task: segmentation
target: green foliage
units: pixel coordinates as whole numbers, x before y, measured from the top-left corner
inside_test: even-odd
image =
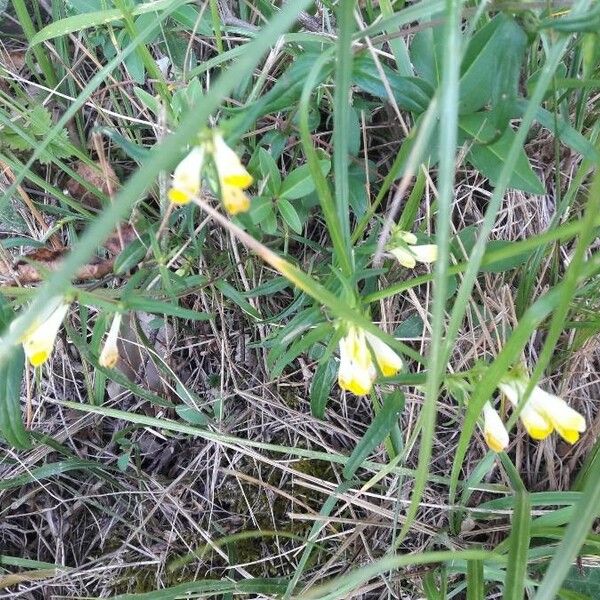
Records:
[[[278,490],[265,471],[253,479],[245,460],[229,466],[287,498],[309,482],[317,492],[299,504],[313,522],[286,537],[300,544],[265,577],[236,578],[234,548],[218,556],[230,562],[215,579],[165,581],[164,589],[117,597],[166,599],[188,594],[229,597],[236,594],[328,599],[349,597],[378,579],[389,585],[406,566],[430,565],[397,584],[407,596],[484,598],[500,589],[505,598],[596,597],[591,569],[582,576],[570,567],[581,552],[599,556],[600,541],[590,531],[599,504],[598,448],[565,458],[578,473],[570,490],[530,492],[526,488],[526,441],[498,456],[483,453],[478,433],[483,405],[495,399],[499,381],[526,358],[533,387],[543,375],[554,376],[560,387],[571,361],[588,350],[599,330],[597,235],[600,191],[597,108],[592,99],[599,81],[598,5],[582,0],[557,13],[553,7],[472,5],[458,1],[382,2],[324,1],[298,25],[297,14],[313,5],[308,1],[226,3],[236,15],[220,14],[221,2],[69,0],[47,21],[14,2],[30,68],[36,58],[41,68],[28,74],[44,92],[33,98],[15,77],[0,94],[0,160],[10,168],[0,205],[2,223],[16,220],[7,207],[22,193],[36,226],[22,218],[2,240],[3,251],[38,245],[49,251],[65,244],[72,251],[40,269],[44,280],[36,291],[3,278],[0,312],[0,434],[16,450],[32,446],[20,412],[25,359],[18,340],[52,296],[67,293],[79,309],[64,325],[82,384],[81,403],[52,399],[68,409],[128,423],[114,438],[114,476],[146,483],[138,432],[240,452],[291,477],[298,458],[323,461],[328,477],[313,473],[292,490]],[[214,159],[207,158],[197,205],[168,206],[169,174],[192,147],[210,138],[218,127],[253,177],[250,211],[228,218],[219,208],[220,181]],[[404,358],[405,371],[377,382],[363,399],[339,395],[339,342],[352,324],[377,337]],[[113,313],[132,314],[134,345],[156,372],[160,385],[151,388],[139,363],[129,372],[101,367],[98,358]],[[370,561],[346,565],[338,544],[348,525],[367,528],[381,498],[394,507]],[[125,183],[110,196],[87,181],[103,210],[63,192],[66,180],[83,181],[66,159],[74,157],[90,166],[109,158]],[[432,273],[400,267],[386,253],[387,231],[392,224],[415,235],[416,245],[436,243],[439,253]],[[0,485],[4,491],[81,470],[103,478],[97,465],[71,457],[34,467]],[[275,432],[234,414],[246,396],[266,411],[279,402]],[[547,193],[552,218],[532,231],[519,211]],[[131,241],[112,252],[102,244],[126,223],[136,226]],[[335,558],[345,569],[344,577],[319,582],[312,572]],[[80,268],[109,260],[109,275],[90,282],[80,278]],[[75,40],[86,49],[82,81],[69,72]],[[124,405],[108,393],[114,384],[138,401]],[[449,520],[427,522],[430,497]],[[9,328],[15,306],[27,305],[19,328]],[[312,433],[286,421],[304,411]],[[163,356],[155,344],[159,330],[173,355]],[[563,145],[577,173],[564,177]],[[144,330],[135,322],[138,312],[156,315]],[[487,181],[463,202],[474,181],[473,170]],[[53,367],[37,371],[34,395]],[[237,360],[247,350],[255,354],[251,368]],[[414,553],[414,532],[429,539]],[[506,536],[483,539],[489,525]],[[276,437],[285,426],[295,434],[284,441]],[[49,109],[55,85],[58,119]],[[188,562],[205,560],[204,553],[193,552]],[[502,305],[515,292],[515,307]]]

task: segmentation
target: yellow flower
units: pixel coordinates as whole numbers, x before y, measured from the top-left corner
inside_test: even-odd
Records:
[[[27,359],[34,367],[38,367],[48,360],[52,352],[57,335],[61,325],[68,311],[69,304],[65,302],[63,298],[56,298],[50,302],[48,308],[39,316],[31,327],[20,338]]]
[[[427,244],[417,245],[417,239],[415,235],[409,232],[403,231],[395,231],[394,236],[400,243],[389,248],[389,252],[396,258],[401,265],[407,268],[414,268],[417,262],[428,263],[434,262],[437,258],[437,245],[433,244]]]
[[[586,425],[584,417],[569,406],[562,398],[545,391],[535,385],[520,414],[521,420],[529,435],[536,440],[544,440],[554,429],[567,443],[574,444],[579,438],[581,432],[585,431]],[[523,397],[524,392],[527,386],[527,380],[523,378],[513,378],[500,383],[499,388],[502,392],[514,406],[518,406]]]
[[[227,212],[232,215],[247,211],[250,206],[250,200],[244,192],[253,182],[253,178],[244,167],[236,153],[226,143],[220,134],[215,133],[213,140],[213,156],[218,176],[222,196],[223,204]]]
[[[346,335],[339,341],[340,361],[338,376],[338,382],[340,387],[357,395],[369,394],[377,375],[373,356],[381,372],[385,377],[395,375],[402,367],[402,360],[390,347],[375,336],[351,324]]]
[[[241,212],[246,212],[250,206],[250,200],[243,190],[233,186],[221,183],[221,190],[224,208],[231,215],[235,215]]]
[[[340,387],[359,396],[369,393],[376,377],[376,372],[370,352],[366,342],[365,334],[363,330],[354,326],[350,326],[347,335],[339,341],[340,363],[338,375],[338,382]]]
[[[253,179],[242,164],[235,151],[228,146],[220,134],[215,133],[213,140],[213,155],[220,182],[225,185],[235,187],[243,190],[248,188],[252,184]]]
[[[503,451],[509,445],[509,438],[508,433],[498,413],[488,401],[483,407],[484,425],[484,438],[489,448],[496,453]]]
[[[99,363],[102,367],[109,368],[115,367],[119,358],[119,352],[117,342],[122,317],[121,313],[116,313],[99,358]]]
[[[178,165],[174,172],[171,187],[168,193],[168,197],[171,202],[182,205],[190,202],[193,197],[199,194],[201,187],[200,177],[204,159],[205,149],[200,146],[195,146],[189,153]]]
[[[402,369],[403,363],[401,358],[394,351],[394,350],[375,336],[369,333],[366,333],[367,340],[375,357],[378,366],[383,376],[388,377],[394,376]]]

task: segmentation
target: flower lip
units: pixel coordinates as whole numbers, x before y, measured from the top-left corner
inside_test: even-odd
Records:
[[[202,168],[204,163],[205,149],[201,146],[195,146],[187,155],[176,167],[168,194],[169,200],[176,204],[186,204],[190,202],[192,198],[200,193],[201,185],[200,180]]]
[[[70,304],[66,302],[63,297],[58,297],[51,300],[47,308],[41,313],[33,324],[19,339],[23,346],[23,349],[28,360],[34,367],[40,366],[47,361],[51,354],[61,325],[68,311]],[[13,327],[17,320],[10,325]]]
[[[561,398],[544,390],[538,386],[534,386],[530,396],[521,409],[520,418],[528,433],[534,439],[543,440],[555,430],[567,442],[573,444],[579,439],[580,435],[586,428],[585,417],[573,409]],[[502,392],[515,407],[519,406],[527,386],[527,379],[522,377],[501,381],[498,387]]]
[[[213,140],[214,153],[213,156],[221,185],[234,187],[242,190],[247,188],[253,183],[253,179],[241,162],[239,157],[233,149],[227,145],[220,133],[215,133]]]
[[[497,411],[496,411],[488,401],[484,406],[483,410],[484,420],[484,437],[487,444],[490,449],[497,453],[505,450],[509,443],[509,438],[508,433]]]
[[[118,337],[122,317],[122,313],[116,313],[99,358],[99,363],[102,367],[109,368],[114,368],[119,360]]]
[[[372,350],[379,369],[384,377],[391,377],[397,374],[403,367],[403,362],[401,358],[391,347],[374,335],[367,332],[366,334],[366,338]]]
[[[347,334],[341,338],[339,344],[340,358],[340,362],[338,374],[338,383],[341,388],[351,392],[359,396],[365,395],[369,393],[376,377],[376,371],[368,348],[366,343],[364,331],[354,326],[350,326]]]

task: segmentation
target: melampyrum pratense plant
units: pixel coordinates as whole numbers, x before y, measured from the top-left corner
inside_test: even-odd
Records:
[[[64,325],[82,358],[105,377],[144,395],[143,386],[125,381],[119,370],[122,323],[137,311],[184,319],[209,320],[213,316],[179,306],[179,300],[209,280],[211,274],[194,272],[196,225],[207,218],[277,272],[270,291],[292,290],[293,306],[269,333],[267,363],[273,380],[300,356],[311,358],[310,406],[313,416],[324,420],[329,399],[344,394],[366,398],[376,415],[352,454],[334,459],[344,464],[344,479],[323,505],[320,516],[327,518],[344,492],[376,484],[381,471],[411,478],[412,496],[391,544],[377,561],[294,597],[346,598],[367,581],[416,564],[444,565],[423,579],[428,598],[445,598],[447,586],[478,599],[499,585],[505,598],[554,598],[578,552],[598,555],[598,539],[589,531],[600,505],[597,443],[588,435],[591,413],[539,381],[554,372],[563,334],[573,328],[579,304],[596,312],[600,259],[591,244],[599,228],[600,186],[597,120],[585,116],[598,75],[600,7],[589,0],[577,0],[566,8],[548,2],[502,6],[447,0],[412,2],[323,2],[320,8],[335,24],[333,36],[292,30],[299,14],[313,4],[303,0],[278,7],[259,1],[266,22],[259,33],[225,51],[217,9],[195,11],[194,31],[215,35],[218,53],[208,61],[176,64],[178,81],[168,82],[149,49],[160,32],[155,23],[185,25],[193,5],[185,0],[105,7],[85,14],[73,2],[73,13],[37,31],[23,0],[13,4],[40,69],[35,76],[45,91],[59,84],[57,66],[43,58],[42,43],[64,50],[66,35],[95,31],[94,41],[110,59],[79,93],[54,126],[47,118],[25,120],[32,100],[0,92],[1,157],[16,173],[2,200],[4,207],[21,181],[45,185],[35,172],[38,158],[61,170],[63,157],[83,154],[65,139],[65,126],[123,60],[138,79],[134,97],[170,134],[150,148],[112,128],[100,128],[137,167],[115,198],[102,197],[102,213],[82,216],[64,194],[58,198],[65,217],[87,225],[57,269],[36,290],[4,284],[0,316],[0,431],[10,446],[25,449],[42,442],[22,425],[19,389],[32,371],[38,385]],[[513,511],[512,533],[493,548],[476,543],[449,544],[446,550],[396,553],[412,531],[431,472],[438,404],[448,398],[456,399],[459,423],[451,470],[435,481],[447,489],[447,536],[458,536],[466,522],[498,509]],[[541,234],[518,241],[488,241],[508,189],[535,196],[548,192],[523,148],[534,127],[543,127],[580,158],[577,174],[565,193],[556,191],[555,217]],[[548,440],[553,432],[571,446],[586,436],[592,451],[574,494],[555,492],[552,505],[567,505],[578,519],[557,519],[551,531],[532,516],[532,507],[549,501],[527,490],[511,450],[524,439],[510,432],[518,420],[533,441]],[[514,273],[517,285],[514,328],[504,334],[492,359],[453,369],[454,350],[468,308],[479,301],[475,288],[481,272]],[[136,247],[121,249],[113,274],[122,279],[110,292],[78,283],[76,275],[122,220],[134,220],[140,238]],[[462,164],[491,182],[483,216],[479,223],[453,235],[457,165]],[[373,118],[384,103],[404,129],[393,159],[376,165],[363,145],[360,122]],[[382,302],[432,282],[433,295],[416,336],[387,325]],[[240,440],[208,429],[105,407],[102,386],[90,403],[70,406],[143,425],[234,443]],[[271,587],[287,599],[297,592],[321,528],[314,525],[293,575]],[[547,283],[544,293],[535,293],[543,261],[554,253],[557,243],[574,241],[560,274]],[[403,432],[399,420],[406,389],[416,389],[424,397],[415,432]],[[272,85],[252,75],[266,53],[277,45],[282,65]],[[261,317],[240,293],[221,283],[220,291],[258,321]],[[124,47],[110,55],[106,23],[123,31]],[[465,456],[478,443],[478,426],[490,451],[466,467]],[[484,481],[494,466],[505,472],[509,487],[487,488]],[[428,178],[435,179],[435,201],[430,204],[431,220],[420,211]],[[84,326],[94,314],[93,335],[71,328],[69,316],[77,311]],[[525,350],[539,330],[544,334],[534,363],[525,360]],[[388,465],[366,460],[382,442],[386,448]],[[311,241],[308,228],[318,226],[327,235],[325,248]],[[477,488],[502,496],[471,505]],[[427,337],[424,355],[406,341]],[[282,127],[256,127],[275,116]],[[281,452],[283,447],[263,442],[258,449]],[[596,335],[600,328],[592,318],[584,330]],[[408,462],[412,446],[418,447],[418,461]],[[293,456],[304,456],[303,449],[285,448]],[[297,256],[290,248],[291,241],[303,248]],[[155,80],[147,90],[146,74]]]

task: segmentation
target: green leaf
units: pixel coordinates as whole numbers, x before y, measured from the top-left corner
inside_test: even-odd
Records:
[[[267,178],[266,188],[270,194],[275,195],[281,186],[281,176],[277,164],[270,153],[265,148],[260,147],[258,151],[259,164],[262,177]]]
[[[466,114],[479,110],[493,99],[499,100],[505,95],[507,100],[513,98],[516,92],[527,41],[526,35],[514,19],[503,13],[499,14],[476,33],[468,44],[461,66],[459,113]]]
[[[280,198],[284,198],[289,200],[298,199],[308,195],[315,190],[315,183],[312,178],[310,172],[310,168],[307,163],[293,170],[287,177],[286,177],[281,186],[278,194]],[[321,172],[325,177],[329,173],[332,163],[328,160],[320,160],[319,165]]]
[[[531,506],[529,494],[523,490],[516,493],[515,508],[511,520],[510,546],[509,550],[503,598],[507,600],[522,600],[525,596],[525,579],[527,575],[528,552],[530,541],[531,515]]]
[[[426,27],[417,33],[413,39],[410,48],[410,53],[411,61],[417,74],[427,81],[435,89],[441,80],[441,70],[443,47],[443,26],[431,27]]]
[[[288,200],[282,197],[277,202],[278,209],[282,217],[291,229],[298,234],[302,234],[303,224],[296,210]]]
[[[433,95],[433,89],[427,81],[413,77],[403,77],[386,65],[382,65],[389,86],[399,107],[419,114],[426,110]],[[352,73],[353,83],[371,95],[384,99],[389,97],[379,72],[372,58],[368,55],[361,55],[354,60]]]
[[[151,313],[167,315],[192,320],[209,320],[213,317],[209,313],[182,308],[175,303],[166,302],[146,297],[132,295],[122,299],[128,309],[133,310],[137,310]]]
[[[29,437],[23,425],[21,413],[21,386],[25,362],[24,353],[20,344],[9,349],[5,359],[0,362],[0,434],[8,443],[16,448],[25,449],[30,447]],[[14,314],[10,305],[3,296],[0,296],[0,333],[9,326]]]
[[[352,478],[363,462],[376,446],[383,442],[383,441],[397,423],[400,414],[404,407],[405,401],[404,394],[399,390],[397,390],[387,395],[380,411],[376,416],[359,442],[349,458],[343,472],[344,479],[348,479]]]
[[[305,352],[315,344],[324,340],[331,331],[331,323],[321,323],[292,343],[288,350],[279,356],[274,364],[270,374],[272,378],[279,377],[285,367],[301,354]]]
[[[140,239],[136,239],[125,247],[116,257],[113,267],[113,272],[116,274],[122,274],[136,267],[144,258],[148,252],[149,240],[150,234],[143,234]]]
[[[204,426],[208,425],[209,421],[207,416],[203,413],[191,407],[184,405],[178,405],[175,409],[176,413],[184,420],[189,423],[193,425],[199,425]]]
[[[221,280],[216,282],[215,281],[215,286],[223,295],[231,300],[245,312],[251,316],[258,320],[262,320],[261,314],[245,299],[243,295],[226,281]]]
[[[467,563],[467,591],[466,600],[484,600],[484,578],[483,561],[479,560],[469,560]]]
[[[123,18],[123,12],[118,9],[109,9],[100,11],[89,12],[72,16],[52,22],[41,30],[30,39],[30,47],[55,38],[77,32],[88,28],[110,23],[119,20]],[[136,5],[131,9],[131,15],[134,16],[148,12],[154,12],[169,8],[173,6],[173,0],[158,0]]]
[[[337,375],[337,362],[331,355],[326,359],[322,359],[314,374],[311,384],[310,391],[311,414],[318,419],[324,419],[326,405]]]
[[[495,142],[486,144],[477,143],[477,140],[492,140],[497,132],[489,120],[489,113],[480,112],[460,117],[459,125],[461,133],[475,140],[472,145],[467,155],[467,160],[495,185],[505,162],[516,135],[509,127]],[[543,194],[545,189],[542,183],[533,171],[525,152],[522,148],[518,155],[517,162],[510,179],[510,187],[534,194]]]

